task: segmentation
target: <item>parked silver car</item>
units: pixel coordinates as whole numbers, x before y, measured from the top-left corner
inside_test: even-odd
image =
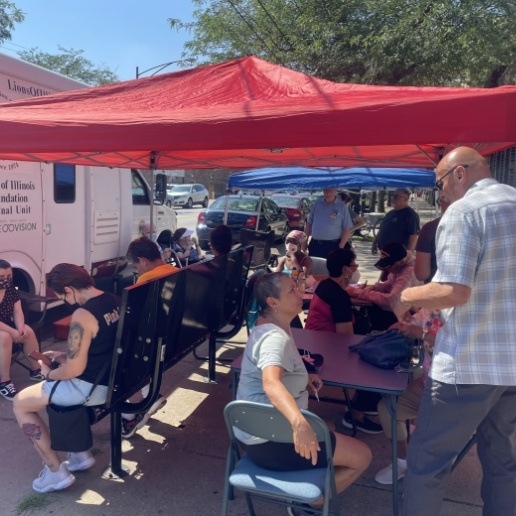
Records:
[[[165,204],[170,207],[175,206],[179,206],[185,208],[192,208],[194,204],[200,204],[204,207],[207,207],[209,202],[209,194],[207,189],[201,184],[179,184],[167,189],[167,195],[165,200]]]

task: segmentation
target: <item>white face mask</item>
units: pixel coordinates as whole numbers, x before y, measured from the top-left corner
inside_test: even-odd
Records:
[[[350,283],[352,284],[356,284],[359,282],[361,275],[360,271],[358,270],[356,270],[352,275],[350,279]]]

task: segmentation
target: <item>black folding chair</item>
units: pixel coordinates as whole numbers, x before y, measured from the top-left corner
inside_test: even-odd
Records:
[[[271,257],[271,250],[275,240],[275,235],[274,231],[265,232],[252,230],[244,228],[240,232],[240,240],[243,247],[252,245],[253,249],[250,267],[252,269],[264,268],[269,264]]]

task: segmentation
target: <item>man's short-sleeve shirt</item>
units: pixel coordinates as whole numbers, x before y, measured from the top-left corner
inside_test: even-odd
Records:
[[[441,310],[446,323],[437,335],[435,352],[430,376],[434,379],[445,383],[499,385],[511,386],[516,385],[516,356],[514,344],[516,329],[516,189],[490,178],[478,181],[467,192],[463,198],[453,203],[442,217],[436,234],[438,270],[432,281],[442,283],[454,283],[471,287],[471,295],[464,305]]]
[[[308,218],[308,223],[312,225],[311,236],[317,240],[335,240],[340,239],[344,231],[354,226],[347,206],[337,198],[331,203],[327,203],[323,196],[317,200],[313,205]]]
[[[410,236],[418,233],[420,228],[420,223],[418,214],[409,206],[398,210],[392,210],[387,213],[381,224],[378,236],[378,245],[381,249],[386,245],[393,242],[400,243],[406,247],[408,244]]]
[[[419,233],[415,249],[416,251],[430,254],[431,262],[431,270],[429,278],[425,278],[425,282],[428,282],[434,276],[437,269],[436,250],[436,233],[440,218],[437,218],[423,225]]]

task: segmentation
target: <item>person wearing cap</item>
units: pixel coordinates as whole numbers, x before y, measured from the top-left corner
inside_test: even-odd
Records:
[[[273,272],[283,272],[290,275],[295,267],[298,273],[303,272],[306,279],[311,274],[312,266],[312,259],[302,250],[307,238],[306,234],[302,231],[298,230],[293,230],[286,237],[286,255],[278,259],[278,263]]]
[[[194,232],[185,228],[178,228],[174,233],[172,237],[172,248],[180,259],[182,263],[190,265],[191,264],[196,263],[203,259],[202,251],[196,238],[192,236]]]
[[[412,253],[408,253],[401,243],[393,242],[385,245],[381,252],[381,258],[375,263],[375,267],[387,273],[387,281],[381,281],[369,287],[362,288],[350,286],[347,291],[353,299],[368,302],[374,305],[369,311],[373,329],[380,330],[387,329],[389,325],[394,323],[397,319],[393,312],[397,305],[401,292],[405,289],[419,284],[414,273],[414,260]]]
[[[339,248],[344,248],[348,243],[353,225],[348,208],[338,197],[336,188],[324,188],[322,197],[313,204],[312,209],[308,217],[305,229],[307,238],[312,237],[308,248],[310,256],[326,258],[330,252]]]
[[[393,205],[393,209],[387,213],[381,223],[378,234],[374,238],[372,244],[371,251],[373,255],[377,254],[379,249],[381,250],[386,244],[394,242],[401,243],[408,251],[414,251],[416,244],[420,227],[419,217],[416,211],[409,206],[410,192],[408,189],[400,188],[395,191],[392,197]]]

